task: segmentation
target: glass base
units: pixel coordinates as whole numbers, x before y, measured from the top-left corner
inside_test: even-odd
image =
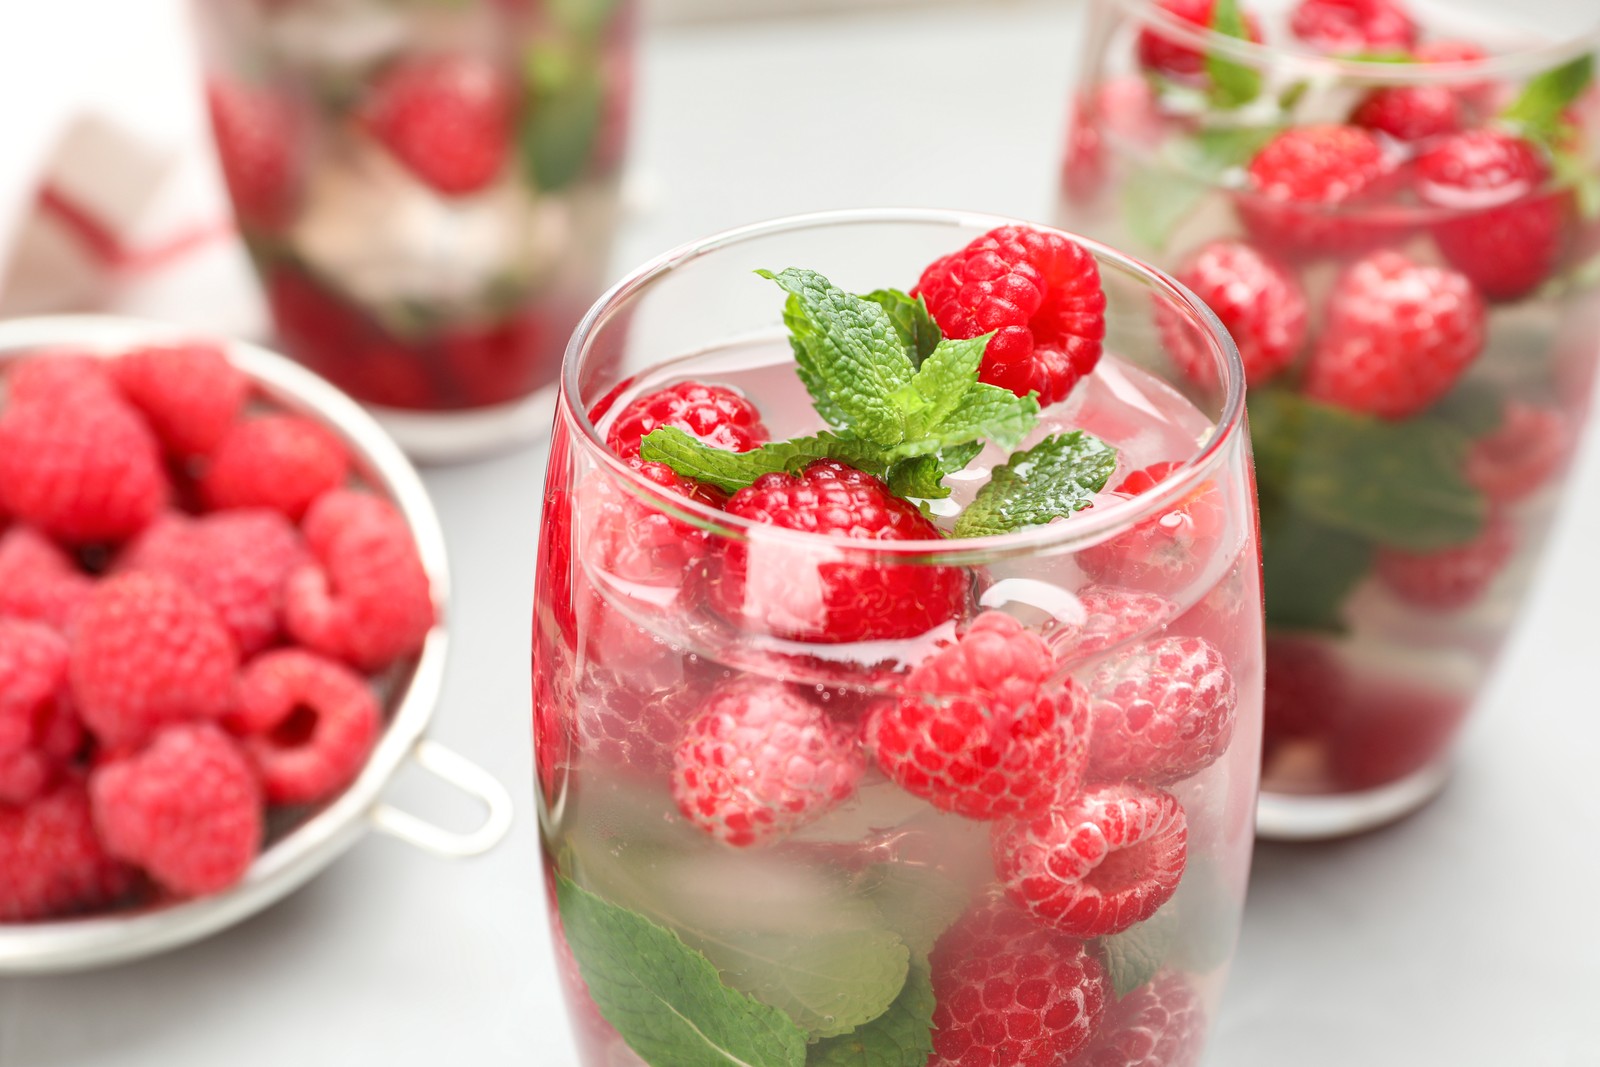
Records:
[[[536,441],[549,433],[559,386],[551,384],[518,401],[487,408],[434,412],[427,412],[367,405],[367,409],[412,460],[422,463],[452,463],[481,458]]]
[[[1441,760],[1399,781],[1380,788],[1357,793],[1332,795],[1260,794],[1257,811],[1257,838],[1282,841],[1315,841],[1363,833],[1397,820],[1421,808],[1441,791],[1449,777],[1451,766],[1448,760]]]

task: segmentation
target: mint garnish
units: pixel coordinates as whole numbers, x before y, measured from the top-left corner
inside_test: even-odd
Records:
[[[1103,938],[1100,943],[1105,955],[1115,995],[1119,999],[1150,982],[1158,972],[1172,949],[1178,930],[1178,917],[1175,908],[1165,906],[1144,922],[1138,924],[1121,933]]]
[[[519,135],[519,147],[524,164],[541,192],[563,189],[583,174],[593,154],[603,119],[604,97],[600,59],[592,50],[557,40],[536,43],[529,51],[524,67],[524,84],[528,100]]]
[[[1341,608],[1353,590],[1370,573],[1373,551],[1371,543],[1360,536],[1326,526],[1303,514],[1285,509],[1264,495],[1260,507],[1264,582],[1271,592],[1266,605],[1269,628],[1340,633],[1347,629]]]
[[[837,459],[881,478],[888,478],[891,464],[890,454],[878,446],[828,433],[771,443],[747,452],[735,453],[707,446],[692,436],[674,427],[659,427],[642,439],[641,458],[647,462],[664,462],[677,473],[731,492],[746,487],[764,474],[796,470],[817,459]]]
[[[1543,73],[1531,80],[1520,95],[1500,116],[1502,121],[1514,127],[1526,137],[1549,146],[1562,140],[1568,128],[1565,112],[1593,82],[1595,74],[1594,56],[1586,54],[1562,66]]]
[[[898,289],[876,290],[862,298],[875,303],[886,311],[914,365],[920,367],[941,339],[942,333],[927,310],[926,304],[921,296],[913,298]]]
[[[1012,456],[1007,464],[994,470],[990,479],[956,521],[956,537],[973,537],[1010,532],[1027,526],[1041,525],[1089,506],[1093,495],[1103,489],[1115,466],[1116,453],[1101,441],[1080,431],[1050,436],[1031,449]]]
[[[936,1004],[927,963],[913,962],[901,993],[881,1016],[847,1034],[823,1040],[812,1046],[806,1058],[806,1067],[924,1067],[932,1053],[932,1017]]]
[[[1215,106],[1225,109],[1237,108],[1256,100],[1261,92],[1263,79],[1261,73],[1253,67],[1233,61],[1213,51],[1206,56],[1206,68],[1211,82],[1210,99]],[[1216,0],[1212,11],[1211,30],[1223,36],[1248,41],[1250,36],[1247,24],[1237,0]]]
[[[557,896],[563,928],[588,989],[603,1016],[647,1063],[662,1067],[802,1067],[806,1060],[806,1034],[786,1015],[724,985],[710,961],[671,932],[629,910],[612,905],[557,874]]]

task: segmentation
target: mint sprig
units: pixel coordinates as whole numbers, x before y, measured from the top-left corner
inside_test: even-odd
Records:
[[[1097,438],[1079,431],[1050,436],[1029,450],[1013,455],[1007,464],[994,470],[990,480],[955,522],[956,537],[974,537],[1005,533],[1032,525],[1040,525],[1090,506],[1092,496],[1103,489],[1115,466],[1116,453]]]
[[[914,365],[919,367],[942,338],[942,333],[928,311],[925,301],[920,295],[914,298],[899,290],[885,289],[866,294],[863,299],[878,304],[889,316]]]
[[[1250,66],[1233,61],[1214,51],[1206,55],[1206,67],[1210,80],[1210,100],[1215,106],[1225,109],[1234,109],[1254,101],[1260,96],[1263,83],[1261,72]],[[1216,0],[1212,11],[1211,29],[1219,35],[1248,41],[1250,37],[1248,25],[1237,0]]]
[[[1563,140],[1569,129],[1565,112],[1593,83],[1595,76],[1595,61],[1593,55],[1585,54],[1561,66],[1545,72],[1531,79],[1520,95],[1500,116],[1501,121],[1515,128],[1524,136],[1549,146]]]
[[[932,1019],[936,1003],[927,962],[914,961],[901,992],[882,1015],[847,1034],[823,1040],[811,1046],[806,1059],[806,1067],[924,1067],[933,1052]]]

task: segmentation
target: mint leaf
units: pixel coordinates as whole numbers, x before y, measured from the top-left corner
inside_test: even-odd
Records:
[[[679,474],[730,492],[744,488],[766,473],[797,472],[813,460],[829,458],[839,460],[880,478],[887,477],[893,456],[877,446],[827,433],[772,443],[750,451],[736,453],[708,446],[676,427],[661,426],[642,438],[641,458],[647,462],[663,462]]]
[[[557,874],[557,897],[563,929],[593,999],[606,1019],[651,1067],[801,1067],[806,1061],[806,1034],[781,1012],[724,986],[709,959],[685,945],[678,936],[636,913],[611,904]]]
[[[1428,411],[1428,417],[1439,419],[1458,428],[1469,437],[1475,438],[1491,433],[1501,427],[1505,405],[1498,388],[1480,380],[1468,379],[1459,383],[1455,388]]]
[[[1596,173],[1593,163],[1581,153],[1562,147],[1558,147],[1552,150],[1552,162],[1553,174],[1559,183],[1572,189],[1575,203],[1581,218],[1590,221],[1600,216],[1600,173]]]
[[[1172,949],[1178,933],[1178,915],[1174,908],[1165,906],[1145,921],[1121,933],[1103,938],[1100,943],[1105,955],[1115,996],[1119,999],[1150,982],[1158,972]]]
[[[1261,73],[1253,67],[1235,62],[1213,51],[1206,56],[1206,67],[1211,82],[1210,97],[1212,104],[1225,109],[1236,108],[1253,101],[1259,97],[1263,81]],[[1211,29],[1218,34],[1241,40],[1250,40],[1249,29],[1237,0],[1216,0],[1212,11]]]
[[[1152,163],[1133,172],[1125,183],[1121,200],[1123,218],[1134,238],[1149,249],[1164,250],[1178,227],[1200,207],[1218,185],[1229,184],[1231,172],[1246,165],[1279,130],[1275,127],[1227,127],[1202,131],[1193,137],[1170,139]]]
[[[1343,617],[1343,604],[1372,567],[1373,546],[1362,537],[1324,525],[1306,515],[1284,507],[1264,496],[1261,507],[1264,583],[1271,591],[1266,604],[1269,627],[1276,629],[1342,632],[1348,627]]]
[[[1003,533],[1029,526],[1044,524],[1090,506],[1092,495],[1103,489],[1115,465],[1116,452],[1098,439],[1081,431],[1050,436],[1029,450],[1012,455],[1007,463],[993,471],[991,478],[957,520],[954,531],[955,537],[972,537]]]
[[[920,455],[895,462],[890,469],[886,480],[892,492],[906,499],[943,499],[950,495],[951,489],[943,484],[943,478],[949,474],[965,468],[984,448],[983,441],[974,441],[941,449],[936,453]]]
[[[824,1040],[812,1046],[806,1058],[806,1067],[925,1067],[933,1051],[931,1021],[936,1004],[927,963],[916,962],[911,965],[903,990],[881,1016],[847,1034]]]
[[[1428,416],[1394,423],[1317,402],[1278,389],[1255,392],[1248,404],[1261,498],[1275,500],[1287,510],[1327,526],[1385,545],[1422,552],[1463,544],[1477,536],[1486,520],[1487,504],[1483,494],[1466,481],[1463,471],[1470,438],[1454,426]]]
[[[557,23],[569,32],[588,38],[597,37],[620,4],[620,0],[548,0],[546,7]]]
[[[791,268],[776,274],[758,270],[792,295],[784,314],[793,336],[801,378],[818,404],[818,411],[840,430],[882,446],[898,444],[905,438],[904,416],[891,397],[911,381],[915,368],[887,312],[877,304],[841,290],[817,272]]]
[[[1594,81],[1595,63],[1593,55],[1585,54],[1560,67],[1545,72],[1529,81],[1522,94],[1501,115],[1502,121],[1518,129],[1525,136],[1548,145],[1560,140],[1566,124],[1565,112]]]
[[[940,340],[922,363],[907,387],[894,398],[912,426],[907,435],[915,439],[927,427],[938,425],[961,407],[966,397],[977,386],[982,357],[992,334],[968,340]]]
[[[862,298],[875,303],[885,310],[915,366],[920,367],[942,338],[942,332],[927,310],[925,302],[920,295],[914,298],[897,289],[875,290]]]
[[[525,90],[529,99],[519,136],[521,158],[541,192],[563,189],[583,174],[592,155],[602,122],[604,89],[599,58],[591,50],[579,49],[556,40],[538,43],[529,51],[524,70]]]
[[[900,936],[910,950],[914,959],[925,960],[942,934],[966,909],[970,895],[964,887],[937,870],[898,863],[881,863],[869,868],[861,877],[860,891],[873,902],[886,921]]]

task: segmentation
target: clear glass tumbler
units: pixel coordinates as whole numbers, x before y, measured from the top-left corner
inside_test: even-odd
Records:
[[[1556,0],[1464,0],[1406,7],[1395,0],[1092,1],[1063,173],[1059,220],[1170,270],[1216,310],[1240,348],[1249,382],[1267,588],[1268,668],[1260,833],[1273,838],[1317,838],[1365,830],[1419,808],[1445,783],[1452,747],[1524,600],[1563,491],[1568,462],[1588,415],[1600,319],[1600,94],[1594,80],[1600,21],[1593,6]]]
[[[1263,660],[1259,564],[1240,364],[1217,320],[1172,280],[1096,243],[1080,246],[1082,273],[1104,297],[1104,354],[1093,371],[1012,445],[1030,452],[1022,461],[992,441],[964,454],[944,499],[900,470],[886,483],[832,462],[778,451],[770,471],[747,488],[701,484],[651,452],[650,423],[690,428],[735,449],[823,428],[806,388],[820,364],[804,308],[756,270],[812,269],[846,293],[874,294],[893,315],[830,291],[876,341],[947,371],[954,353],[890,287],[913,287],[924,267],[1014,220],[924,210],[810,215],[730,232],[675,251],[631,274],[590,310],[567,349],[544,503],[533,636],[535,747],[541,828],[558,959],[583,1064],[946,1064],[985,1061],[1027,1067],[1099,1063],[1160,1043],[1167,1064],[1196,1063],[1233,952],[1253,842]],[[1071,518],[968,538],[995,485],[1036,476],[1044,453],[1080,429],[1116,451]],[[1017,404],[1016,395],[985,385],[958,406],[916,383],[896,395],[932,420],[913,393],[959,420],[985,403]],[[718,395],[719,429],[671,414],[670,397]],[[1179,360],[1203,360],[1212,373],[1198,385],[1177,372]],[[849,371],[846,394],[872,394],[879,387]],[[1072,241],[1057,231],[1026,229],[1031,241]]]
[[[602,287],[618,206],[618,174],[626,141],[635,13],[633,0],[194,0],[206,77],[206,94],[223,174],[283,348],[366,404],[415,458],[462,459],[531,438],[547,430],[562,350],[573,327]]]

